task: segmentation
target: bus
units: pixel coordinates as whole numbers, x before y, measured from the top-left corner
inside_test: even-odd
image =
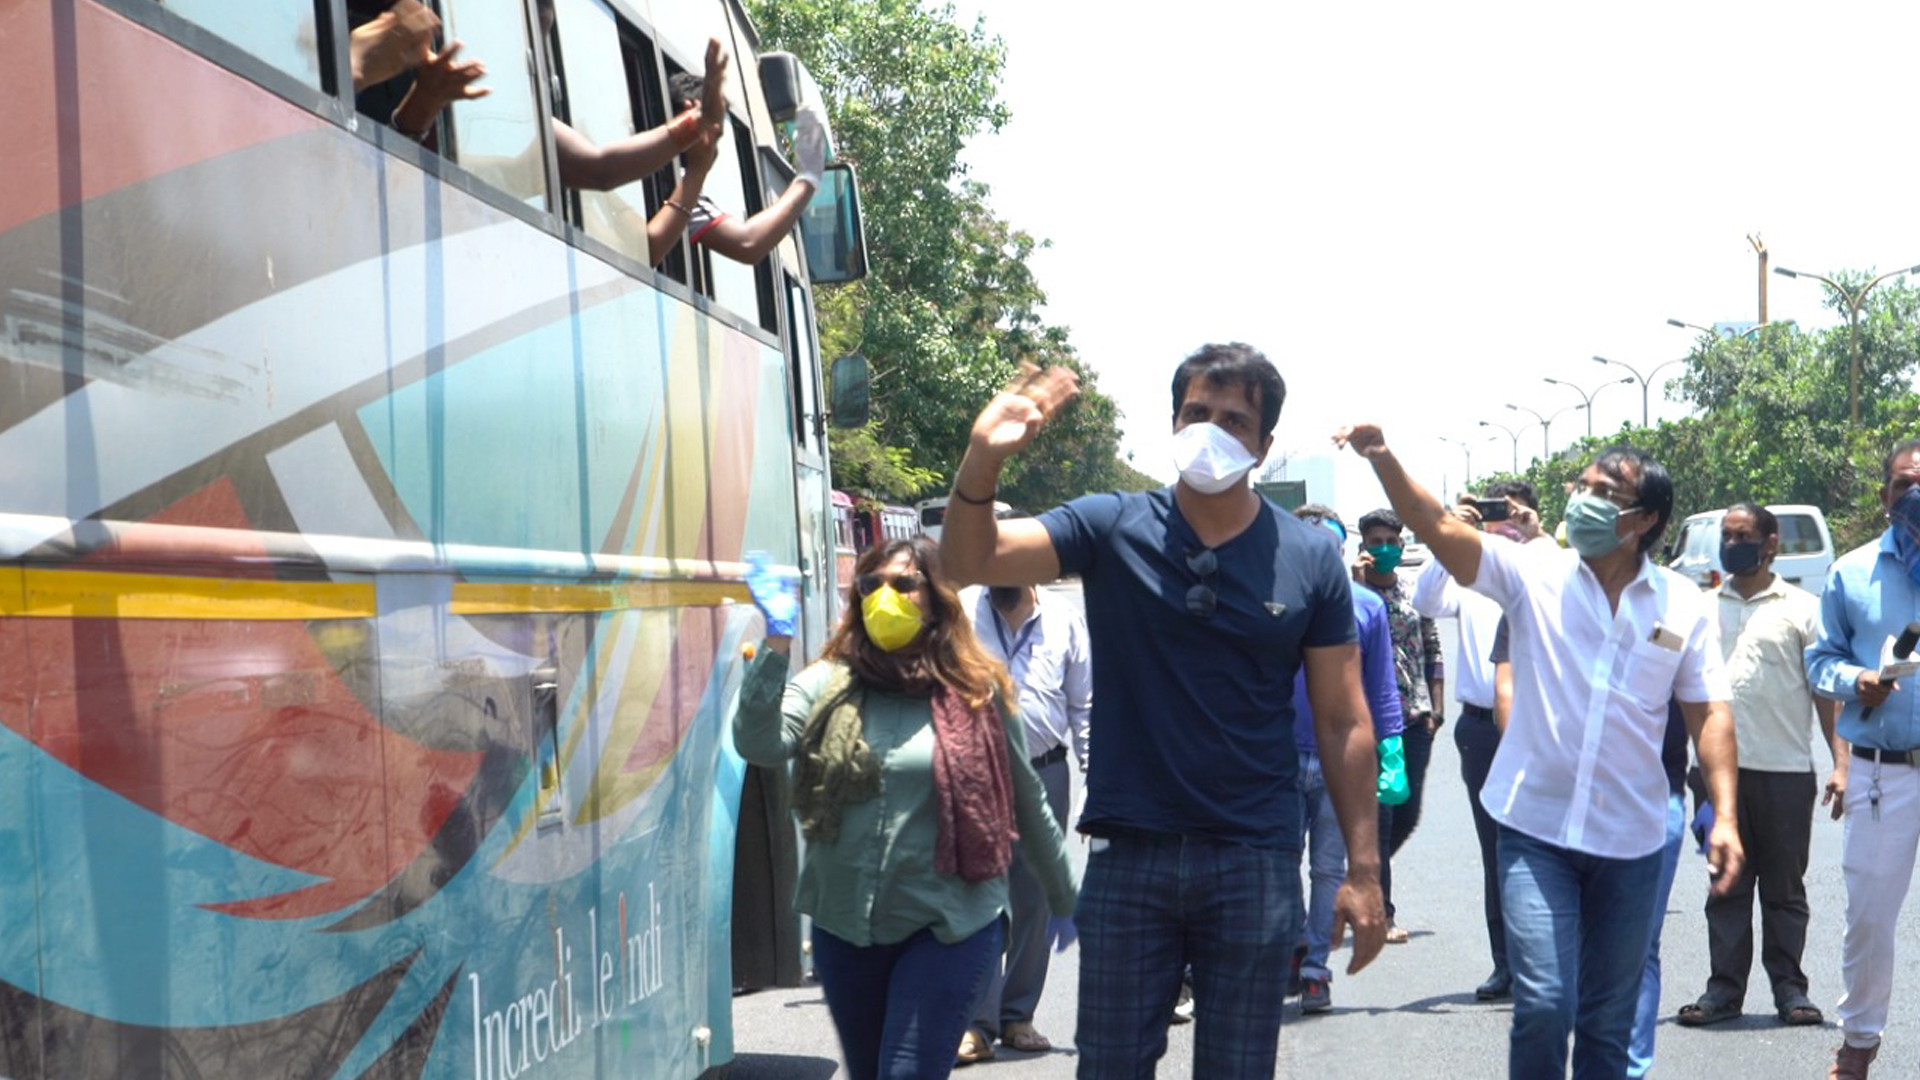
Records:
[[[669,74],[700,68],[709,37],[730,51],[728,135],[707,188],[720,204],[751,213],[790,181],[752,26],[736,0],[436,0],[444,35],[489,64],[491,95],[448,109],[430,149],[357,112],[345,31],[359,0],[40,0],[0,6],[0,149],[0,673],[0,1074],[17,1080],[85,1077],[688,1078],[718,1073],[731,1058],[736,825],[747,770],[729,742],[729,714],[760,619],[743,584],[745,552],[762,549],[804,582],[798,652],[816,652],[836,615],[822,373],[812,303],[814,283],[857,271],[858,223],[850,171],[824,185],[803,226],[756,266],[681,246],[657,269],[616,225],[624,206],[651,212],[670,189],[672,168],[606,195],[563,189],[554,163],[553,118],[602,141],[659,124]],[[742,885],[754,918],[787,919],[789,894]],[[787,978],[798,973],[797,919],[774,934]],[[740,867],[743,884],[791,872]]]
[[[833,495],[839,572],[838,583],[844,596],[852,584],[854,567],[860,555],[875,545],[912,538],[920,534],[915,511],[909,507],[879,503],[873,499],[857,500],[843,492],[835,491]]]

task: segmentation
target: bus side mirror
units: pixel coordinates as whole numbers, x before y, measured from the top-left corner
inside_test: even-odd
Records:
[[[870,366],[863,355],[849,354],[834,361],[830,374],[831,388],[831,423],[837,428],[856,428],[866,425],[870,419]]]
[[[855,281],[867,274],[866,248],[855,171],[849,162],[836,162],[825,169],[821,188],[814,195],[800,221],[810,280],[816,284],[834,284]]]
[[[759,76],[771,120],[777,124],[792,120],[800,103],[803,91],[802,80],[803,66],[793,54],[788,52],[768,52],[761,55],[758,60]]]

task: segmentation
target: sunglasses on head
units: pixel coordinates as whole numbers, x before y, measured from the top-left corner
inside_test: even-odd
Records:
[[[890,585],[896,592],[907,594],[917,591],[925,584],[926,578],[922,573],[914,571],[891,575],[876,573],[860,574],[855,580],[855,588],[863,598],[878,590],[882,585]]]

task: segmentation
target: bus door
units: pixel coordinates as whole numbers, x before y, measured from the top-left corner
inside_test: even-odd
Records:
[[[811,306],[804,288],[792,275],[783,273],[789,340],[788,358],[793,428],[803,606],[798,656],[815,656],[826,641],[838,612],[832,523],[829,517],[831,496],[827,465],[826,422]]]

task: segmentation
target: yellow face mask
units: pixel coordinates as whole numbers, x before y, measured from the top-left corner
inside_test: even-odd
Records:
[[[862,599],[862,617],[868,638],[883,650],[891,652],[907,645],[917,638],[923,628],[923,614],[911,598],[887,585],[883,585]]]

